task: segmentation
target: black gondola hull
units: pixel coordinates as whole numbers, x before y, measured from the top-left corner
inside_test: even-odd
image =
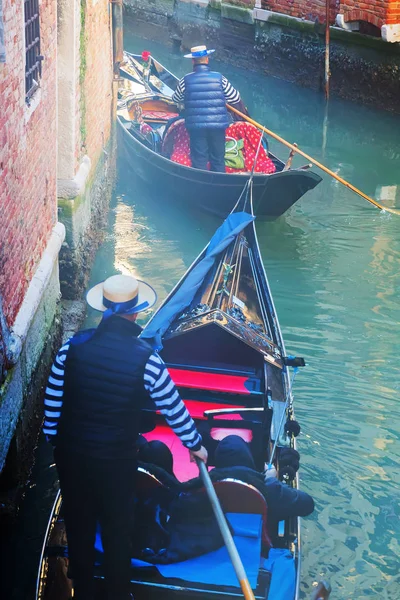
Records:
[[[216,173],[190,168],[174,162],[153,151],[138,140],[126,129],[121,119],[117,118],[120,144],[131,167],[142,179],[158,193],[168,193],[168,198],[173,198],[190,206],[194,206],[221,217],[225,217],[231,211],[240,195],[249,176],[245,174],[232,174]],[[269,175],[265,174],[255,174],[253,181],[253,202],[255,213],[258,217],[266,217],[274,219],[282,215],[308,191],[314,188],[322,179],[312,171],[288,170]]]
[[[162,337],[161,355],[185,401],[191,403],[191,415],[204,427],[208,421],[210,437],[213,426],[211,413],[221,410],[244,415],[240,420],[218,419],[213,425],[229,429],[228,435],[239,428],[250,432],[249,442],[257,470],[261,473],[271,456],[273,420],[275,432],[285,413],[291,385],[285,362],[286,353],[272,296],[262,262],[255,229],[251,204],[251,182],[231,217],[221,227],[149,321],[141,335],[150,342]],[[145,600],[163,598],[173,600],[234,600],[243,597],[236,580],[221,581],[221,577],[212,575],[211,579],[193,576],[185,577],[182,570],[165,573],[160,568],[146,562],[138,563],[136,558],[131,575],[131,590],[136,600]],[[54,505],[44,543],[37,586],[36,600],[68,600],[71,595],[71,583],[68,578],[68,548],[60,494]],[[256,600],[275,600],[268,595],[274,587],[271,572],[261,560],[267,558],[269,544],[261,532],[267,533],[267,508],[260,510],[260,498],[254,507],[254,487],[240,481],[226,480],[235,486],[235,493],[251,492],[251,499],[240,496],[240,504],[228,502],[224,509],[226,513],[257,514],[262,517],[256,538],[255,554],[242,552],[242,560],[248,559],[247,571],[256,564],[257,570],[252,586]],[[291,600],[299,600],[300,531],[298,517],[285,519],[284,530],[272,532],[279,543],[274,545],[289,551],[293,569]],[[96,584],[96,600],[104,599],[104,567],[102,551],[97,550],[95,574]],[[150,479],[141,477],[142,484],[137,483],[137,495],[148,500],[146,489]],[[167,441],[161,429],[155,429],[156,440]],[[180,456],[175,472],[186,460]],[[180,481],[186,481],[190,471],[186,471]],[[229,496],[228,500],[236,498],[231,489]],[[275,463],[278,468],[280,448]],[[141,510],[139,501],[135,510]],[[292,484],[297,488],[297,478]],[[145,472],[140,466],[137,472]]]

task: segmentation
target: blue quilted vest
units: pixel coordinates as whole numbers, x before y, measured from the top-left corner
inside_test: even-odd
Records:
[[[211,71],[207,65],[195,65],[193,72],[185,76],[185,95],[184,99],[185,111],[185,122],[187,130],[196,129],[226,129],[229,124],[228,112],[226,106],[226,102],[222,86],[222,74]]]
[[[97,458],[128,458],[136,453],[136,443],[139,432],[143,432],[143,408],[154,409],[154,405],[144,388],[143,378],[146,363],[152,352],[151,345],[137,337],[141,331],[140,326],[116,316],[101,322],[94,332],[86,331],[78,333],[73,337],[66,357],[63,405],[57,435],[57,448],[65,448]]]

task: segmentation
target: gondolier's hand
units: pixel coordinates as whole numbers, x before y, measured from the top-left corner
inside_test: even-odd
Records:
[[[205,447],[202,446],[198,451],[194,451],[190,450],[190,458],[191,462],[195,462],[196,457],[201,460],[206,464],[207,462],[208,457],[208,453]]]

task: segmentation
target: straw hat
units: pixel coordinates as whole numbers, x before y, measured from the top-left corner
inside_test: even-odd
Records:
[[[196,46],[191,48],[191,53],[189,54],[184,55],[185,58],[199,58],[204,56],[208,56],[216,51],[214,50],[216,49],[210,49],[209,51],[205,45],[199,45],[201,46]]]
[[[88,291],[86,298],[89,305],[96,310],[103,312],[107,311],[110,314],[134,314],[147,309],[154,305],[157,299],[157,295],[155,291],[149,284],[138,280],[132,276],[119,274],[110,277],[95,286]]]

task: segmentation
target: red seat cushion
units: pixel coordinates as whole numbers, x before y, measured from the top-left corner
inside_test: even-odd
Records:
[[[156,111],[144,110],[142,115],[143,119],[151,121],[166,121],[166,122],[170,119],[175,118],[179,116],[178,113],[172,113],[161,111]]]
[[[174,473],[178,480],[182,481],[186,481],[199,475],[199,469],[195,463],[190,462],[190,458],[189,451],[184,447],[179,439],[168,425],[164,424],[158,424],[154,430],[144,435],[144,436],[148,441],[157,440],[164,442],[172,452],[173,456],[173,465]]]
[[[270,547],[272,546],[268,532],[267,525],[267,504],[265,499],[261,492],[253,486],[240,481],[226,479],[214,483],[215,490],[222,507],[225,513],[242,513],[261,514],[263,522],[263,528],[262,535],[263,543]]]
[[[184,369],[169,368],[170,374],[177,387],[194,388],[202,390],[218,391],[246,395],[250,395],[251,392],[245,387],[245,383],[248,381],[248,377],[244,376],[229,375]]]

